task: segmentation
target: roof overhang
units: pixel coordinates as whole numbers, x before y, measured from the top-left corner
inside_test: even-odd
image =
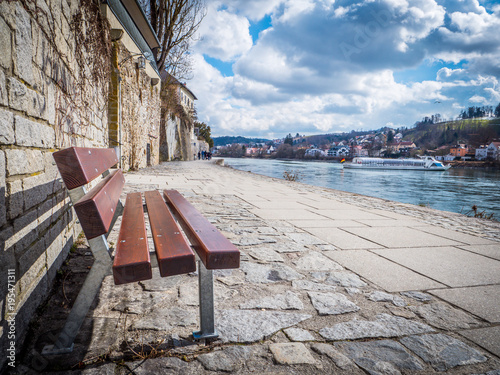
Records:
[[[159,75],[158,69],[156,63],[156,52],[160,45],[159,41],[144,12],[136,0],[104,0],[124,29],[137,46],[153,68],[157,73]]]

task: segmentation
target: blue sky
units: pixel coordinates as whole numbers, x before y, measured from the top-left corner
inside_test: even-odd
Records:
[[[198,98],[197,107],[199,120],[211,125],[213,136],[228,135],[274,138],[282,137],[289,133],[311,134],[376,129],[385,126],[410,126],[423,117],[438,113],[447,118],[454,118],[467,106],[496,105],[500,102],[500,1],[456,0],[305,0],[207,0],[207,12],[193,47],[193,79],[187,83]]]

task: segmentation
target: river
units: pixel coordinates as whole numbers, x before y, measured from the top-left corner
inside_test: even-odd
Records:
[[[282,179],[285,171],[299,174],[299,182],[317,186],[323,187],[417,205],[424,205],[438,210],[469,214],[473,205],[478,206],[478,212],[485,211],[486,214],[494,214],[495,220],[500,220],[500,171],[495,171],[479,169],[450,169],[444,172],[429,171],[385,170],[362,170],[342,169],[340,163],[292,161],[286,161],[267,159],[250,159],[224,158],[225,164],[237,169]]]

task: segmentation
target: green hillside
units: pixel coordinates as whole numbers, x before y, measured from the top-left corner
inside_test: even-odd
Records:
[[[487,144],[496,139],[500,138],[500,118],[496,118],[491,120],[479,119],[470,119],[447,122],[443,122],[435,124],[427,122],[418,122],[414,128],[408,129],[403,132],[403,140],[414,142],[418,147],[426,149],[434,149],[443,146],[451,146],[460,143],[465,143],[473,147],[477,147],[481,145]]]

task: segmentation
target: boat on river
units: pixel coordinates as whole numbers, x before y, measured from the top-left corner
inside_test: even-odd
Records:
[[[446,165],[430,156],[425,156],[420,158],[393,159],[366,157],[355,157],[351,163],[344,163],[342,167],[352,169],[359,169],[400,170],[411,170],[434,171],[447,171],[452,165]]]

